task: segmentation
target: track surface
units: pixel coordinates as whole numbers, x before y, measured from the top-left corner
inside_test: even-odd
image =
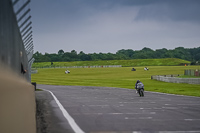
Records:
[[[67,111],[77,124],[84,132],[89,133],[101,133],[118,132],[129,133],[136,132],[134,133],[147,132],[157,132],[161,133],[168,132],[175,132],[179,133],[190,132],[200,133],[200,97],[194,97],[171,95],[163,94],[159,93],[145,92],[145,97],[139,97],[135,92],[135,90],[119,88],[99,87],[68,86],[37,85],[37,89],[38,88],[49,90],[55,95],[62,105]],[[69,123],[64,118],[60,118],[63,116],[60,110],[53,99],[51,98],[51,104],[48,106],[52,106],[53,115],[57,118],[54,124],[50,126],[59,125],[59,132],[73,132],[73,130],[69,128]],[[53,96],[44,96],[44,98],[48,98]],[[52,129],[57,127],[51,127]]]

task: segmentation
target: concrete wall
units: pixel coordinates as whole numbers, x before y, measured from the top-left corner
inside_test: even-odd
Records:
[[[152,76],[151,79],[155,79],[155,80],[167,82],[176,83],[181,83],[196,84],[200,84],[200,78],[178,78],[171,76],[165,76],[155,75],[157,76]]]
[[[34,88],[29,81],[29,73],[23,74],[21,72],[21,62],[25,69],[28,70],[28,62],[21,35],[17,24],[16,17],[13,10],[12,1],[10,0],[0,0],[0,133],[36,133],[36,118],[35,95]]]
[[[0,120],[0,133],[36,133],[36,110],[35,97],[34,86],[33,86],[22,77],[15,73],[11,70],[3,68],[4,69],[0,68]]]

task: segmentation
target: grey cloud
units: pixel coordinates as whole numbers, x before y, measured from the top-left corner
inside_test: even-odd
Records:
[[[67,0],[61,4],[65,5],[61,8],[61,11],[63,7],[62,15],[69,17],[69,19],[80,20],[95,14],[99,12],[104,12],[109,11],[116,7],[117,6],[122,8],[127,6],[132,8],[139,7],[139,11],[137,17],[133,20],[153,20],[164,21],[168,20],[177,21],[183,21],[200,22],[200,0],[76,0],[70,1],[72,0]]]
[[[200,1],[198,0],[167,0],[169,1],[164,1],[157,3],[152,4],[148,6],[142,6],[139,11],[138,14],[138,16],[134,19],[137,20],[155,20],[164,21],[168,20],[177,21],[183,21],[200,22]]]
[[[32,10],[34,43],[36,51],[47,52],[56,52],[60,49],[67,51],[74,49],[77,51],[91,52],[115,52],[120,49],[141,49],[144,47],[149,47],[153,49],[164,48],[172,48],[180,46],[191,47],[199,46],[200,39],[199,38],[200,31],[199,20],[199,2],[195,0],[121,0],[32,0]],[[188,20],[188,23],[176,23],[179,22],[184,22]],[[195,24],[192,22],[198,22]]]

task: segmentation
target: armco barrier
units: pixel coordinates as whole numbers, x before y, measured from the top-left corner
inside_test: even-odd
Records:
[[[150,79],[155,79],[155,80],[167,82],[176,83],[181,83],[196,84],[200,84],[200,78],[178,78],[174,76],[176,75],[155,75],[150,77],[152,78]]]
[[[53,66],[39,67],[32,67],[33,69],[42,68],[100,68],[113,67],[122,67],[122,65],[102,65],[98,66]]]

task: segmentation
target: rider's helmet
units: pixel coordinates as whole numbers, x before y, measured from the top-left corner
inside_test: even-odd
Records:
[[[137,83],[141,82],[139,81],[141,80],[137,80]]]

